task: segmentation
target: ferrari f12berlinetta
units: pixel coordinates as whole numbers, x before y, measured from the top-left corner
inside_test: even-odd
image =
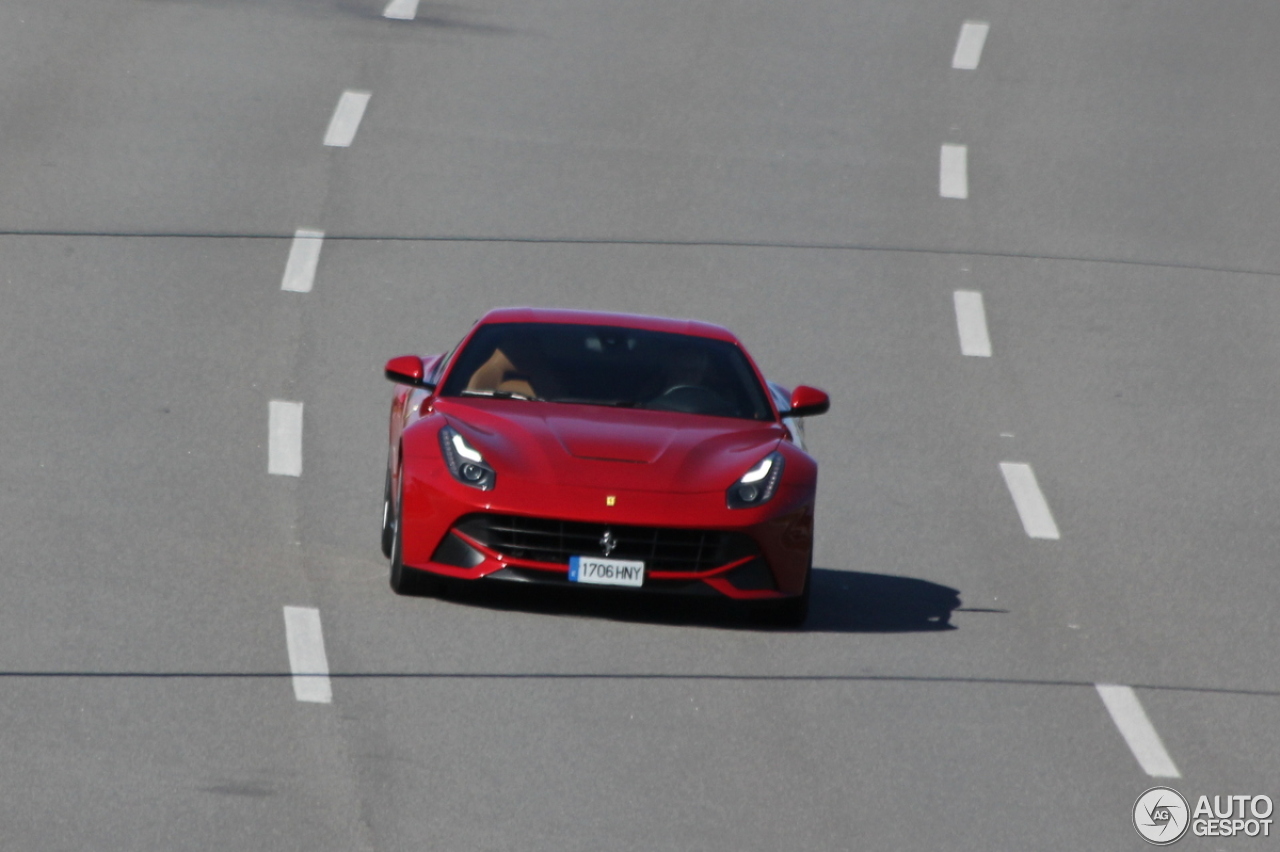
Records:
[[[518,308],[490,311],[447,355],[393,357],[384,372],[397,386],[391,408],[381,547],[391,561],[390,584],[398,594],[429,594],[444,580],[580,585],[734,599],[763,610],[778,624],[799,625],[806,618],[809,601],[817,463],[804,449],[801,417],[823,413],[830,407],[826,393],[804,385],[789,391],[767,382],[735,336],[723,328],[702,322],[596,312]]]

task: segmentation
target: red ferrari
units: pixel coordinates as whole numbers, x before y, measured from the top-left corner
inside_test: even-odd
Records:
[[[723,328],[701,322],[607,313],[519,308],[490,311],[448,355],[396,357],[386,364],[386,377],[398,385],[392,402],[381,545],[391,561],[390,584],[397,594],[430,594],[443,579],[526,582],[717,596],[764,608],[775,623],[799,626],[808,614],[817,464],[805,451],[799,418],[828,410],[827,394],[803,385],[790,392],[766,382],[737,339]]]

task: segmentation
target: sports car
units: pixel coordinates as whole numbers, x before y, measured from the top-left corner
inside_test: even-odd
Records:
[[[703,322],[597,312],[506,307],[487,313],[449,354],[399,356],[386,363],[385,376],[397,385],[391,407],[381,546],[390,563],[390,587],[399,594],[429,594],[450,581],[533,583],[719,597],[739,601],[782,625],[800,625],[808,615],[817,463],[805,450],[800,418],[828,411],[828,395],[805,385],[790,391],[766,381],[737,338],[726,329]]]

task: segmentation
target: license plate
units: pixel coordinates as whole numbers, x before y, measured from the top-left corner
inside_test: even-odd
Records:
[[[644,561],[619,560],[580,556],[571,556],[569,566],[569,578],[571,582],[581,583],[638,587],[642,586],[644,573]]]

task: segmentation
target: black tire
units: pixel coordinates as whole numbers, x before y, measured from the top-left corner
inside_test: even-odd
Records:
[[[391,479],[390,470],[388,469],[385,480],[384,489],[384,505],[381,536],[381,547],[384,557],[391,558],[394,532],[391,514]]]
[[[391,530],[390,563],[390,587],[396,594],[406,596],[423,596],[435,593],[440,588],[440,579],[433,575],[404,565],[402,557],[402,530],[400,520],[403,491],[403,478],[401,484],[393,512],[388,513],[393,519]]]
[[[812,568],[806,571],[804,587],[800,595],[771,605],[765,614],[766,621],[770,626],[785,629],[801,629],[808,618],[810,600],[811,578]]]

